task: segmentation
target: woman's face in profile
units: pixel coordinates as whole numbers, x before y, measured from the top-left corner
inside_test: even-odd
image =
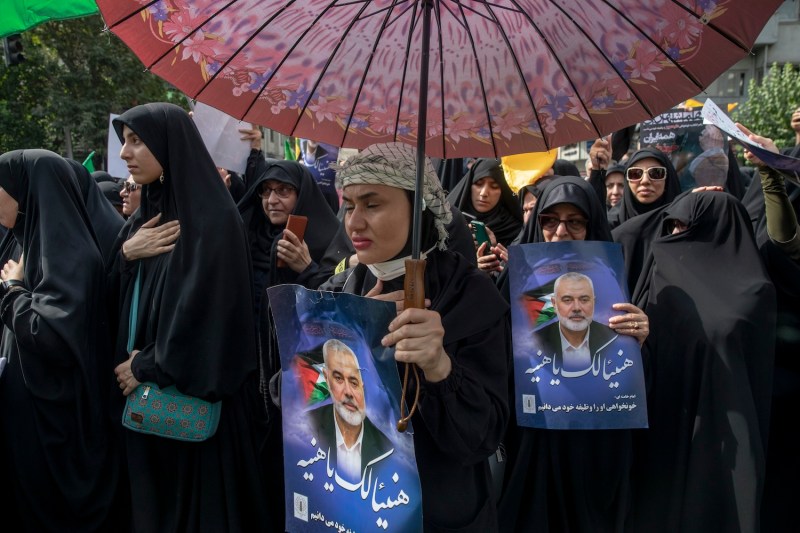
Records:
[[[487,176],[479,179],[471,185],[471,195],[472,205],[478,213],[485,213],[491,211],[499,202],[501,191],[500,185],[492,178]]]
[[[345,229],[353,244],[360,263],[373,264],[387,261],[396,257],[404,248],[408,239],[411,222],[412,207],[405,190],[385,185],[365,184],[354,184],[344,188],[342,197],[345,208]]]
[[[135,132],[134,133],[126,124],[123,128],[123,145],[120,152],[120,156],[126,163],[130,174],[134,181],[142,186],[153,182],[162,175],[163,169],[161,165],[149,149]]]
[[[18,202],[2,188],[0,188],[0,225],[10,229],[14,227],[17,219],[18,211]]]

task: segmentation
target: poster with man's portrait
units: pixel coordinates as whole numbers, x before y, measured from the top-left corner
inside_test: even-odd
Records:
[[[510,289],[513,345],[513,366],[517,422],[521,426],[554,429],[610,429],[647,427],[647,410],[640,347],[635,337],[618,333],[608,325],[610,316],[622,314],[612,308],[613,304],[628,302],[621,247],[618,243],[571,241],[510,246],[508,264]]]
[[[421,493],[413,445],[413,426],[403,434],[395,428],[399,418],[400,384],[393,348],[384,348],[380,342],[396,312],[395,304],[353,295],[309,290],[297,285],[280,285],[267,290],[277,335],[281,360],[281,406],[283,425],[284,460],[287,531],[418,531],[422,529]]]

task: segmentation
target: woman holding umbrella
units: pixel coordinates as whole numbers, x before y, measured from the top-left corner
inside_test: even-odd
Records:
[[[430,303],[427,309],[403,309],[404,260],[410,255],[413,200],[417,151],[401,142],[374,145],[348,160],[336,173],[344,192],[345,226],[358,255],[359,265],[331,278],[321,289],[353,293],[397,302],[399,314],[391,324],[382,344],[395,347],[395,359],[400,363],[416,364],[421,371],[417,387],[421,388],[418,409],[413,409],[414,443],[423,496],[423,519],[426,531],[497,531],[496,514],[487,459],[496,449],[509,415],[507,400],[508,308],[491,282],[460,255],[443,249],[447,235],[445,226],[452,215],[432,166],[426,158],[423,198],[426,207],[422,214],[422,246],[427,263],[424,282],[425,296]],[[414,395],[413,389],[406,398],[410,405]]]

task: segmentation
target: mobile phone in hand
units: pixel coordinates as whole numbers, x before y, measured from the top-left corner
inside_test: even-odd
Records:
[[[307,225],[308,220],[306,216],[289,214],[285,229],[290,231],[302,242],[304,239],[304,235]],[[276,264],[277,267],[287,267],[286,263],[282,259],[278,258]]]
[[[485,242],[488,243],[485,255],[492,253],[490,250],[491,244],[486,228],[484,223],[476,220],[472,220],[470,224],[473,230],[475,236],[477,249]]]

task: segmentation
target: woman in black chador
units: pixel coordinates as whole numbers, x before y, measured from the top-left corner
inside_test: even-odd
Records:
[[[3,267],[0,294],[0,315],[4,328],[0,358],[0,403],[3,407],[0,417],[0,477],[4,486],[0,514],[26,531],[102,531],[123,530],[114,520],[125,514],[114,506],[119,471],[117,450],[111,444],[107,404],[112,381],[111,348],[105,324],[106,313],[104,265],[75,176],[68,164],[59,155],[43,150],[20,150],[0,156],[0,224],[8,228],[23,255],[17,262],[11,258]]]
[[[479,159],[471,167],[466,177],[459,182],[447,196],[448,201],[460,210],[468,219],[481,221],[493,232],[497,243],[507,246],[512,242],[521,229],[523,220],[522,211],[517,197],[507,183],[500,162],[496,159]]]
[[[672,202],[681,192],[679,177],[668,156],[656,148],[644,148],[633,154],[626,164],[625,169],[626,183],[621,201],[608,212],[608,220],[612,229],[632,218],[655,210]]]
[[[249,410],[257,388],[257,359],[250,262],[246,234],[237,210],[190,116],[173,104],[158,103],[136,106],[112,122],[123,144],[121,154],[134,180],[142,186],[141,206],[121,231],[131,236],[160,213],[159,225],[178,220],[181,233],[170,252],[123,263],[120,330],[117,341],[118,366],[115,370],[123,394],[129,395],[140,382],[153,381],[163,388],[173,384],[180,392],[210,401],[223,401],[217,434],[202,442],[184,442],[124,430],[132,501],[133,531],[263,531],[269,504],[265,498],[257,464]],[[140,310],[131,353],[127,354],[128,322],[136,274],[141,274]]]
[[[666,209],[660,237],[653,242],[651,259],[644,265],[634,302],[645,309],[655,327],[643,355],[647,390],[649,429],[638,433],[634,442],[633,493],[633,531],[759,531],[759,510],[765,475],[765,458],[775,340],[776,309],[775,292],[758,251],[746,210],[738,200],[725,192],[699,192],[683,194]]]

